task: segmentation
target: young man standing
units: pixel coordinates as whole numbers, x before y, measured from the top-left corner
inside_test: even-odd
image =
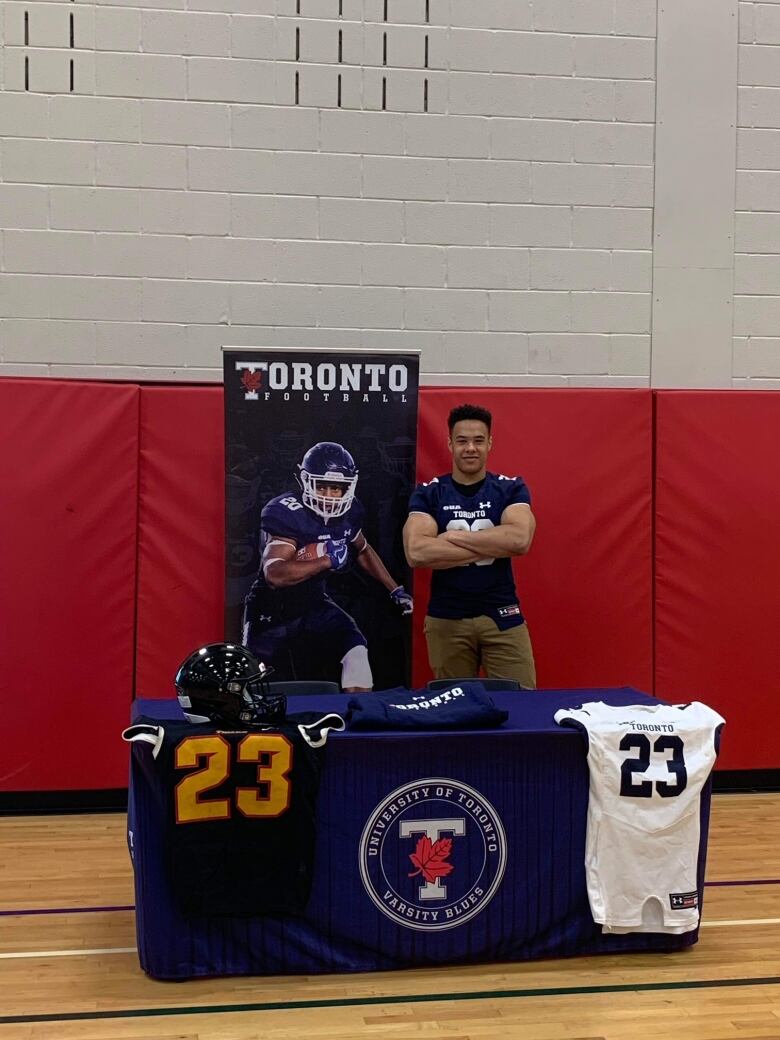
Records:
[[[510,558],[528,553],[536,525],[530,506],[530,493],[522,478],[493,474],[485,469],[491,445],[492,414],[482,407],[465,404],[451,410],[448,420],[452,472],[417,486],[410,500],[409,515],[404,528],[404,547],[409,565],[433,569],[430,602],[424,625],[431,668],[437,678],[477,677],[481,666],[487,676],[516,679],[526,689],[536,686],[535,668],[528,630],[518,601]]]

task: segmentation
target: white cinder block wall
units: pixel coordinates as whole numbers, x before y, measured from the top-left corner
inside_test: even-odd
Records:
[[[2,269],[0,373],[138,379],[220,379],[222,344],[242,344],[420,348],[426,383],[647,386],[651,371],[657,0],[150,0],[85,3],[6,0],[3,9],[3,91],[0,96]],[[734,361],[731,385],[770,385],[780,374],[780,183],[780,144],[780,4],[708,0],[740,8],[738,187],[734,276]]]
[[[739,2],[739,65],[735,242],[734,385],[758,388],[780,388],[780,2]]]

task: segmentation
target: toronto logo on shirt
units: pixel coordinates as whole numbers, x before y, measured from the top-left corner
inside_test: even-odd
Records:
[[[382,913],[401,926],[424,931],[444,930],[462,925],[482,911],[496,892],[505,874],[507,842],[503,825],[494,807],[475,789],[459,781],[440,777],[415,780],[394,790],[377,805],[364,825],[359,848],[359,863],[362,882],[370,898]]]

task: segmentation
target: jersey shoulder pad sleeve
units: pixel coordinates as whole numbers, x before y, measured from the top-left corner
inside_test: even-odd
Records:
[[[354,498],[346,517],[354,529],[356,533],[362,529],[365,523],[366,511],[362,503],[356,498]]]
[[[554,714],[554,721],[563,727],[578,730],[585,743],[586,751],[590,753],[590,736],[589,723],[593,723],[594,715],[590,709],[598,708],[598,704],[591,702],[574,707],[559,709]]]
[[[120,735],[125,742],[141,744],[146,743],[152,746],[152,754],[155,759],[160,751],[165,734],[164,727],[158,723],[141,716],[134,724],[124,729]]]
[[[430,482],[418,484],[410,497],[408,509],[409,512],[419,512],[428,513],[434,515],[440,485],[439,478],[434,477]]]
[[[690,703],[690,707],[695,708],[700,716],[708,721],[714,726],[720,726],[725,725],[726,721],[718,712],[702,702],[695,701]]]
[[[597,714],[598,704],[593,702],[559,709],[554,714],[554,721],[560,725],[573,725],[577,726],[593,722]]]
[[[343,732],[347,726],[345,720],[340,714],[330,713],[324,716],[309,712],[290,716],[289,721],[296,723],[298,731],[307,744],[314,748],[320,748],[325,746],[330,732]]]
[[[301,537],[306,517],[305,508],[295,494],[277,496],[269,501],[263,508],[261,515],[261,528],[265,533],[275,535],[295,541]]]
[[[504,497],[504,508],[510,505],[517,504],[531,504],[530,490],[524,481],[522,477],[511,477],[500,474],[496,478],[500,491]]]

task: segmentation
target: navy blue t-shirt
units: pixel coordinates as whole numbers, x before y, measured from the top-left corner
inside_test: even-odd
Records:
[[[433,571],[428,612],[431,617],[450,619],[469,618],[484,615],[491,616],[501,630],[522,624],[524,620],[516,592],[510,558],[500,558],[446,569]],[[456,483],[449,473],[417,486],[410,499],[409,512],[426,513],[436,519],[439,534],[449,529],[480,530],[499,525],[504,511],[509,505],[520,503],[530,504],[530,493],[522,478],[488,473],[483,482],[465,487]]]
[[[453,681],[451,688],[434,691],[399,689],[352,697],[348,704],[350,715],[349,727],[354,730],[376,730],[393,729],[400,730],[433,729],[454,730],[463,729],[496,728],[508,719],[508,711],[497,708],[480,681]]]

